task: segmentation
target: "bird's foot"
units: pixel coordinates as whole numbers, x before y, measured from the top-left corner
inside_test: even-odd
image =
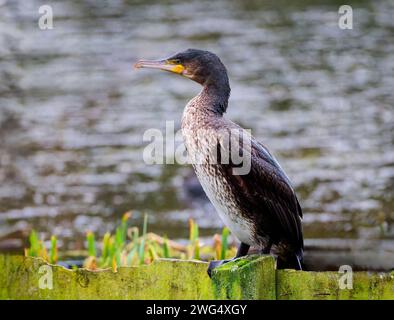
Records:
[[[210,261],[207,272],[210,278],[211,278],[212,274],[212,270],[224,264],[235,260],[236,259],[247,255],[250,245],[242,242],[241,243],[237,251],[237,253],[235,257],[231,259],[225,260],[214,260]]]
[[[234,260],[235,259],[229,259],[227,260],[211,260],[208,267],[207,272],[210,278],[211,278],[212,274],[212,270],[224,264]]]

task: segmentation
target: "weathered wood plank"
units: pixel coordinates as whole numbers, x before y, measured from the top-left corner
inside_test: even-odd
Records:
[[[91,271],[82,269],[69,270],[59,266],[50,265],[41,259],[18,256],[0,255],[0,299],[155,299],[159,300],[170,299],[339,299],[394,299],[394,273],[379,273],[357,272],[353,273],[353,289],[340,289],[339,280],[343,274],[332,272],[311,272],[288,270],[275,270],[275,259],[270,256],[249,256],[224,265],[214,270],[212,280],[206,274],[207,262],[166,259],[160,259],[149,265],[119,268],[116,273],[111,270]],[[39,287],[48,272],[52,273],[52,289]]]

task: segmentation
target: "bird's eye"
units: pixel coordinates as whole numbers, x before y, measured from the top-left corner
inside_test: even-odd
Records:
[[[170,61],[174,64],[181,64],[181,60],[179,59],[174,59]]]

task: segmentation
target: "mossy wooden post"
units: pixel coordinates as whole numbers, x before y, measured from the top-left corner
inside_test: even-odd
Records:
[[[117,273],[110,270],[90,271],[83,269],[69,270],[62,267],[48,264],[40,258],[0,255],[0,299],[174,299],[195,299],[199,300],[214,299],[358,299],[394,299],[394,273],[380,273],[354,272],[352,280],[353,289],[340,289],[339,280],[342,275],[336,272],[311,272],[288,270],[275,270],[275,260],[270,256],[251,256],[235,260],[214,270],[212,280],[207,276],[207,262],[164,259],[160,259],[149,265],[118,268]],[[41,281],[47,272],[50,272],[52,289],[40,286]]]
[[[340,288],[340,278],[344,275],[337,272],[312,272],[288,270],[277,270],[277,299],[284,299],[295,300],[299,299],[318,300],[331,300],[335,299],[342,300],[394,300],[394,274],[385,273],[354,272],[352,276],[352,283],[351,288]]]
[[[0,299],[275,299],[275,276],[274,261],[272,257],[250,257],[232,262],[228,267],[222,267],[216,271],[212,281],[207,274],[207,262],[166,259],[157,260],[150,265],[119,268],[115,274],[112,270],[90,271],[83,269],[69,270],[60,266],[48,265],[43,259],[18,256],[6,256],[0,255]],[[53,289],[39,288],[39,282],[47,269],[41,270],[41,266],[48,266],[52,275]]]
[[[248,257],[229,262],[213,270],[212,274],[212,278],[215,289],[215,298],[222,299],[257,299],[272,300],[276,299],[275,270],[275,259],[271,256],[248,256]]]
[[[18,256],[0,256],[0,299],[130,299],[214,299],[211,281],[206,273],[207,263],[196,261],[188,261],[165,259],[158,260],[150,265],[134,267],[120,267],[116,273],[111,270],[89,271],[84,269],[70,270],[60,266],[48,265],[43,259]],[[39,282],[46,270],[39,270],[43,266],[49,266],[53,277],[53,289],[43,289],[39,287]]]

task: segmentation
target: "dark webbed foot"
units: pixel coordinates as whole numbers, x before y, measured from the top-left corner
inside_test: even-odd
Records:
[[[212,274],[212,270],[224,264],[234,260],[235,258],[231,259],[223,260],[211,260],[209,263],[209,264],[207,271],[210,278]]]
[[[237,251],[237,253],[235,257],[231,259],[225,260],[213,260],[209,262],[208,270],[207,271],[210,278],[212,274],[212,270],[224,264],[234,260],[240,257],[247,255],[250,246],[246,244],[241,242],[241,243]]]

